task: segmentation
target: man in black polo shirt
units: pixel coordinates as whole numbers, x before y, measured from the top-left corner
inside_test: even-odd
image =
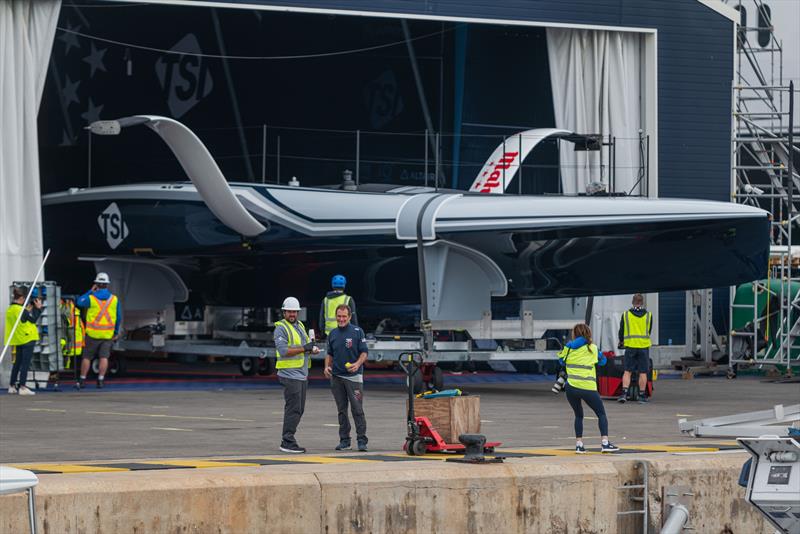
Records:
[[[337,405],[338,414],[340,442],[334,449],[339,450],[351,449],[350,424],[347,411],[349,403],[356,428],[358,451],[367,452],[366,420],[363,409],[363,365],[367,358],[368,352],[364,333],[362,329],[350,324],[351,310],[345,303],[335,308],[337,325],[328,335],[328,351],[325,358],[325,376],[331,379],[332,392]]]

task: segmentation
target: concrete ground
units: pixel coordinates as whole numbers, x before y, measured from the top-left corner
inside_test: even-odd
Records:
[[[261,385],[242,387],[233,383],[204,390],[188,389],[167,390],[114,388],[113,382],[104,390],[65,391],[28,397],[0,394],[0,463],[106,460],[277,454],[283,414],[282,390],[268,380]],[[674,443],[693,440],[678,431],[677,420],[682,417],[694,419],[765,409],[780,403],[788,404],[800,401],[800,385],[772,383],[750,378],[731,380],[710,378],[693,380],[663,379],[656,382],[656,395],[650,404],[606,402],[612,440],[622,447],[627,443]],[[524,383],[469,384],[462,389],[481,398],[482,431],[488,439],[503,441],[503,447],[570,447],[573,443],[573,416],[564,396],[550,393],[550,380]],[[368,376],[364,393],[371,451],[398,451],[405,435],[405,392],[401,384],[370,384]],[[313,454],[331,453],[338,440],[336,409],[330,392],[323,382],[317,380],[309,390],[306,412],[296,437]],[[589,410],[584,438],[593,446],[599,440],[596,421]],[[446,376],[448,387],[457,387],[461,376]]]

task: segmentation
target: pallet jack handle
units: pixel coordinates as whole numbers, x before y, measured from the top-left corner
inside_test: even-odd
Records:
[[[424,360],[421,352],[417,351],[411,352],[401,353],[398,359],[399,364],[407,376],[408,404],[407,417],[408,435],[407,440],[411,440],[417,438],[419,434],[419,430],[415,420],[413,376],[420,371],[420,367]]]

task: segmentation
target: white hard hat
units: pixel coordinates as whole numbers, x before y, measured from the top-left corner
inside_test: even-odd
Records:
[[[98,273],[94,281],[94,283],[103,284],[110,284],[110,280],[108,274],[104,272],[99,272],[101,273]]]
[[[300,304],[297,298],[289,296],[283,301],[282,310],[293,311],[300,311]]]

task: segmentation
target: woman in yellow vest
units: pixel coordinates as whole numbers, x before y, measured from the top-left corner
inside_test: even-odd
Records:
[[[34,347],[39,338],[38,329],[36,323],[41,313],[42,303],[37,297],[23,309],[26,294],[22,289],[15,287],[12,293],[12,302],[6,312],[4,344],[7,344],[15,349],[15,358],[12,368],[8,394],[35,395],[33,391],[26,387],[26,382],[29,366],[33,355]],[[18,318],[20,323],[11,335]]]
[[[599,353],[598,347],[592,342],[592,333],[589,326],[581,323],[574,326],[573,331],[573,340],[569,342],[559,354],[559,360],[566,369],[567,376],[566,395],[575,415],[574,427],[576,438],[576,453],[583,454],[587,452],[582,441],[584,416],[582,402],[586,403],[596,414],[601,435],[601,452],[614,452],[620,449],[608,440],[608,421],[602,401],[597,390],[596,370],[595,365],[606,365],[606,357]]]

